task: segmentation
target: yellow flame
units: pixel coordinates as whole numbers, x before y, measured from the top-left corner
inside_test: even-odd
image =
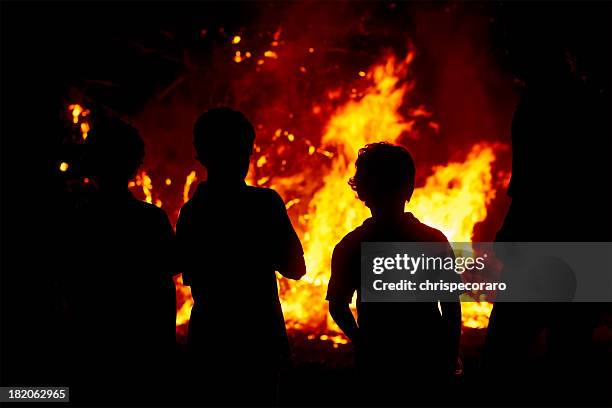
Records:
[[[358,150],[366,144],[383,141],[397,143],[402,134],[411,132],[415,117],[428,118],[432,115],[423,106],[406,112],[412,119],[406,120],[400,109],[413,84],[406,77],[414,54],[411,50],[403,61],[389,55],[382,64],[374,65],[368,72],[360,71],[358,75],[371,84],[356,98],[351,99],[335,111],[326,125],[320,146],[308,146],[308,155],[317,153],[328,157],[330,164],[319,189],[310,197],[293,198],[286,203],[288,209],[307,199],[307,212],[300,216],[296,225],[304,246],[308,273],[301,281],[291,282],[283,279],[279,281],[281,299],[288,328],[311,333],[308,338],[334,342],[334,346],[347,343],[346,339],[328,315],[327,304],[324,299],[330,272],[331,255],[334,247],[344,235],[358,226],[369,216],[369,211],[356,197],[346,183],[353,173]],[[485,144],[475,144],[463,161],[455,161],[433,168],[423,187],[416,189],[407,210],[411,211],[422,221],[443,231],[451,241],[470,241],[475,224],[485,219],[487,214],[486,207],[496,192],[492,186],[491,165],[496,160],[493,148]],[[486,327],[492,306],[483,299],[462,304],[463,327],[476,328]],[[190,288],[184,285],[180,274],[175,280],[178,304],[176,321],[178,335],[184,335],[193,303]],[[268,183],[282,193],[290,190],[303,181],[302,175],[285,179],[262,175],[255,183],[262,184]],[[143,170],[130,186],[140,186],[148,203],[153,202],[151,178]],[[183,202],[188,202],[192,184],[197,180],[196,171],[191,171],[186,178],[183,190]],[[74,123],[78,124],[87,111],[77,104],[70,106]],[[290,142],[294,140],[294,134],[279,129],[274,137],[286,136]],[[89,130],[88,122],[80,122],[83,139]],[[255,166],[261,168],[267,163],[263,155],[256,161]],[[265,57],[278,58],[274,51],[267,51]],[[243,56],[238,50],[235,55],[238,63],[243,60]],[[439,129],[438,123],[430,122],[430,128]],[[162,206],[159,198],[155,204]]]
[[[148,203],[153,203],[152,191],[153,187],[151,179],[145,171],[140,172],[142,173],[136,175],[135,180],[135,185],[140,186],[145,197],[145,201]]]
[[[484,220],[487,214],[486,205],[494,198],[495,190],[492,185],[491,166],[495,159],[492,147],[482,144],[476,144],[472,149],[464,162],[451,162],[444,166],[437,166],[433,169],[434,173],[427,179],[424,187],[415,190],[413,197],[407,207],[424,223],[443,231],[451,242],[471,242],[473,229],[475,224]]]
[[[324,178],[323,187],[316,192],[309,204],[308,218],[301,232],[308,272],[301,282],[289,283],[281,280],[281,295],[286,321],[290,328],[329,332],[339,332],[328,315],[324,298],[330,271],[331,255],[334,247],[344,235],[359,225],[368,215],[368,209],[358,201],[346,183],[351,175],[358,150],[366,144],[381,141],[395,142],[405,129],[402,116],[398,111],[409,86],[407,82],[399,84],[401,78],[405,76],[412,54],[404,60],[399,62],[393,57],[389,57],[385,64],[375,66],[372,70],[373,83],[359,100],[351,100],[337,110],[328,121],[322,140],[322,152],[327,152],[332,161],[330,170]],[[336,155],[332,154],[327,150],[336,150]]]
[[[189,194],[191,187],[192,184],[197,180],[197,176],[195,171],[194,169],[186,178],[186,179],[183,191],[183,202],[185,203],[190,200],[189,199]]]
[[[462,323],[464,327],[476,329],[482,329],[488,327],[489,317],[493,308],[493,304],[485,301],[484,296],[478,298],[466,294],[461,295],[462,303]]]
[[[176,325],[178,329],[177,335],[182,336],[186,335],[186,328],[189,321],[191,312],[194,302],[192,296],[190,287],[184,285],[182,275],[182,274],[173,277],[177,292],[177,301],[180,305],[177,310],[176,319]]]
[[[391,55],[384,63],[373,67],[367,76],[373,82],[360,99],[352,100],[337,109],[327,124],[319,152],[326,152],[331,161],[331,168],[324,178],[323,186],[314,194],[308,206],[308,216],[301,216],[300,227],[308,271],[307,275],[299,282],[280,281],[280,290],[286,322],[289,328],[324,333],[325,339],[338,343],[343,337],[327,313],[327,305],[324,299],[330,272],[331,255],[334,247],[344,235],[358,226],[370,215],[368,209],[356,199],[355,194],[346,183],[352,175],[358,150],[366,144],[383,141],[396,143],[402,134],[411,130],[411,122],[404,119],[400,111],[405,95],[411,88],[411,82],[403,81],[413,57],[411,51],[404,60],[399,62]],[[495,158],[492,147],[480,144],[473,147],[464,162],[453,162],[435,168],[423,187],[416,190],[408,208],[424,222],[442,230],[451,241],[470,241],[474,225],[486,217],[486,206],[493,196],[491,165]],[[489,311],[487,304],[482,302],[479,308],[464,307],[464,320],[469,327],[486,327]],[[288,181],[276,179],[271,184],[282,192]],[[425,116],[426,112],[422,107],[413,112],[418,116]]]

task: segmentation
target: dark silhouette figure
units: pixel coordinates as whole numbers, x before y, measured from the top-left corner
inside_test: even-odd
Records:
[[[133,403],[141,401],[158,401],[168,387],[169,367],[175,348],[175,291],[172,279],[173,269],[170,263],[172,251],[173,230],[163,210],[136,199],[128,190],[128,182],[143,161],[144,145],[136,129],[116,119],[98,121],[87,139],[85,161],[91,178],[98,188],[88,201],[77,209],[71,232],[69,250],[77,259],[69,268],[66,283],[72,346],[71,400],[83,403]]]
[[[188,344],[191,356],[193,391],[197,393],[194,398],[216,404],[270,404],[275,402],[279,371],[288,354],[288,341],[278,293],[275,270],[287,278],[298,279],[306,273],[302,247],[288,217],[283,201],[274,190],[247,186],[244,181],[249,167],[255,136],[254,128],[242,113],[226,108],[214,108],[201,115],[194,124],[194,145],[198,159],[207,169],[207,180],[199,185],[192,199],[182,208],[177,225],[177,242],[185,284],[191,286],[194,302],[189,325]]]
[[[409,303],[366,303],[360,301],[360,255],[362,242],[448,242],[443,233],[420,222],[410,213],[403,212],[406,202],[410,200],[414,188],[415,166],[410,153],[402,147],[383,143],[374,143],[360,150],[356,165],[356,174],[350,181],[351,186],[370,209],[372,216],[359,227],[344,237],[334,250],[332,261],[332,271],[327,294],[330,312],[335,321],[354,344],[366,399],[357,400],[369,404],[418,402],[427,403],[441,396],[440,391],[428,396],[428,390],[442,388],[455,370],[458,354],[461,325],[461,310],[459,301],[441,303],[441,314],[437,302]],[[355,292],[357,292],[357,321],[353,318],[349,305]],[[447,252],[452,256],[450,245]]]
[[[508,191],[512,202],[496,240],[511,242],[551,242],[610,241],[610,152],[609,111],[603,111],[609,104],[605,92],[590,90],[571,52],[561,49],[551,37],[533,36],[525,29],[525,38],[517,38],[510,48],[511,56],[517,76],[525,82],[525,88],[512,120],[512,176]],[[491,382],[491,400],[502,399],[509,404],[582,404],[601,403],[601,391],[609,390],[609,360],[607,373],[593,367],[592,344],[593,329],[603,306],[586,303],[500,303],[495,304],[490,320],[483,364],[486,376]],[[549,18],[550,12],[535,23],[540,29],[541,21]],[[513,392],[508,392],[508,385],[513,383]],[[603,398],[609,402],[610,394]]]

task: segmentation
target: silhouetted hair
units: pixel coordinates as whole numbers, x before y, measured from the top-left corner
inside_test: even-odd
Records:
[[[400,193],[404,193],[408,199],[414,190],[415,165],[411,154],[403,147],[382,142],[369,144],[360,150],[355,164],[356,168],[355,176],[349,180],[349,185],[357,192],[359,199],[367,203],[386,197],[396,196]]]
[[[250,156],[252,152],[255,138],[255,131],[251,123],[241,112],[225,107],[211,109],[204,113],[196,120],[193,130],[193,142],[198,158],[205,166],[209,166],[215,162],[223,160],[227,154],[234,154]]]
[[[86,165],[91,175],[119,181],[126,181],[132,178],[142,163],[144,158],[145,148],[144,143],[137,129],[117,118],[106,118],[94,123],[85,143],[86,149]]]

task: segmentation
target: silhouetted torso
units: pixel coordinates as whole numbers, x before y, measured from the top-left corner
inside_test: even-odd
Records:
[[[511,242],[605,241],[610,239],[610,204],[609,135],[605,130],[602,112],[596,96],[588,92],[578,79],[573,79],[570,74],[551,71],[549,76],[530,80],[512,119],[512,177],[508,191],[512,201],[496,240]],[[573,376],[585,371],[593,327],[600,307],[594,303],[575,304],[496,303],[493,310],[488,330],[484,366],[493,372],[500,384],[520,373],[524,382],[520,392],[512,397],[533,403],[538,396],[550,402],[553,395],[558,398],[555,402],[569,403],[568,395],[555,391],[544,396],[542,382],[531,382],[529,375],[539,372],[536,350],[542,346],[539,336],[545,332],[547,361],[543,376],[549,377],[550,387],[558,390],[561,375],[569,385],[579,378]],[[565,393],[574,386],[560,386]],[[524,389],[532,386],[536,389]]]
[[[507,195],[513,198],[508,214],[497,237],[498,241],[603,241],[610,238],[610,139],[604,127],[603,115],[596,95],[592,94],[576,79],[552,72],[550,77],[529,82],[515,111],[512,123],[512,175]]]
[[[192,366],[196,373],[194,380],[209,383],[215,377],[217,387],[228,387],[222,380],[225,374],[230,375],[235,383],[233,398],[240,394],[234,391],[264,378],[277,372],[282,359],[288,355],[288,342],[278,292],[275,270],[289,277],[298,278],[303,274],[304,264],[302,248],[287,215],[282,199],[272,190],[247,186],[242,182],[229,186],[206,182],[199,185],[193,197],[182,209],[177,226],[177,242],[185,283],[191,286],[194,302],[189,325],[188,344],[193,357]],[[232,402],[232,396],[226,396],[222,403]],[[257,401],[245,397],[250,404]]]
[[[70,252],[75,254],[76,263],[70,267],[68,280],[69,292],[68,302],[74,345],[75,381],[93,389],[105,384],[134,389],[125,398],[142,398],[137,387],[141,385],[151,390],[158,381],[162,381],[175,346],[175,293],[170,262],[172,247],[173,231],[165,213],[153,205],[136,200],[127,189],[111,193],[100,192],[75,213]],[[96,401],[103,397],[97,394],[89,396]]]
[[[327,295],[328,300],[349,300],[357,291],[357,301],[358,323],[361,335],[357,350],[358,363],[371,375],[389,379],[395,377],[399,382],[411,377],[441,376],[450,372],[447,351],[452,349],[436,302],[385,303],[361,302],[360,274],[361,242],[447,242],[445,236],[439,231],[419,222],[411,213],[405,213],[400,221],[383,224],[371,218],[346,236],[335,248],[332,263],[332,272]],[[449,245],[449,256],[453,255]]]

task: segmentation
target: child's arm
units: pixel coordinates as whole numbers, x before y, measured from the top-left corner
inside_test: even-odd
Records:
[[[359,328],[349,307],[349,303],[344,301],[330,300],[329,305],[329,310],[333,319],[340,328],[353,343],[358,343],[359,335]]]
[[[332,257],[332,271],[327,293],[327,299],[329,302],[329,310],[330,314],[339,327],[354,344],[358,343],[359,339],[359,328],[357,323],[350,308],[350,303],[356,289],[354,280],[351,274],[351,257],[341,243],[334,249]]]
[[[275,214],[278,224],[278,250],[274,261],[276,270],[284,277],[297,280],[306,274],[306,268],[302,246],[288,216],[284,203],[278,194],[274,193],[274,198]]]

